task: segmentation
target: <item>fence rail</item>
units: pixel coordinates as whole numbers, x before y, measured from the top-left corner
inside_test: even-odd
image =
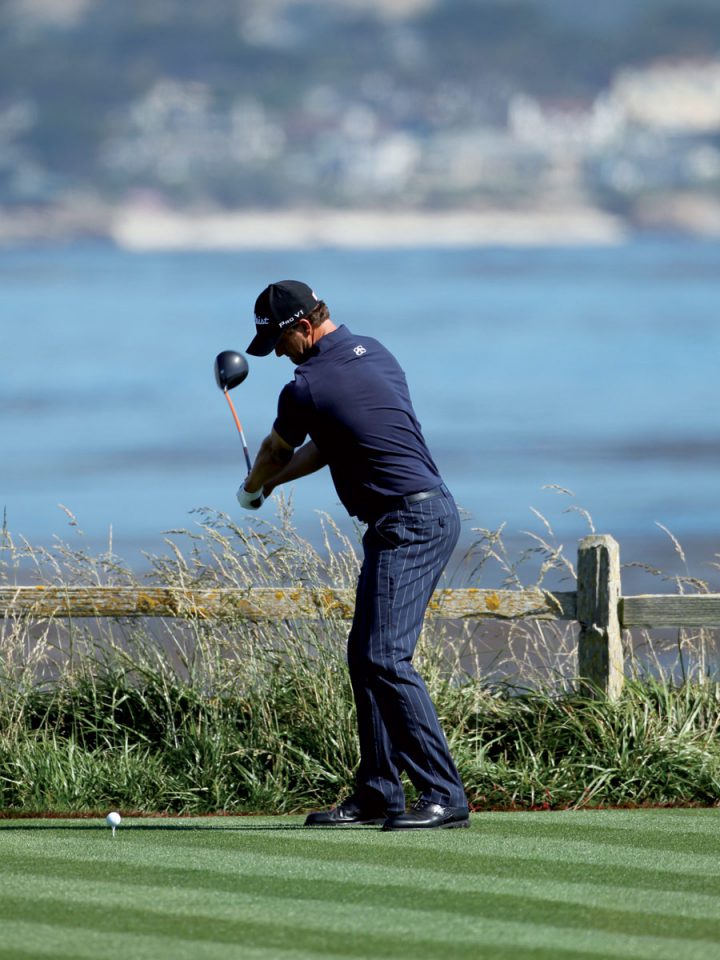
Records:
[[[32,587],[0,587],[0,616],[58,617],[74,618],[85,617],[179,617],[209,619],[230,619],[240,617],[257,621],[266,620],[328,618],[349,620],[353,617],[355,592],[351,589],[323,588],[271,588],[185,590],[176,588],[114,587]],[[576,620],[576,592],[554,593],[535,588],[523,591],[471,589],[440,589],[434,593],[426,615],[428,619],[513,619]]]
[[[439,589],[434,593],[425,618],[430,619],[472,619],[578,621],[578,673],[589,691],[615,699],[621,691],[624,676],[621,631],[628,627],[720,627],[720,594],[621,596],[619,546],[611,536],[598,535],[585,538],[579,542],[576,592],[553,592],[536,588],[522,590],[460,589]],[[202,619],[231,619],[239,617],[255,621],[286,619],[352,619],[354,608],[353,589],[292,587],[253,587],[245,589],[188,589],[164,587],[76,586],[0,586],[0,617],[41,620],[52,618],[125,618],[148,617]]]

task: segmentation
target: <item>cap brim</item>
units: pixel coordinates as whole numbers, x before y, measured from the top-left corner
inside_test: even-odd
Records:
[[[260,334],[256,334],[246,350],[248,354],[259,357],[268,356],[273,350],[281,335],[274,337]]]

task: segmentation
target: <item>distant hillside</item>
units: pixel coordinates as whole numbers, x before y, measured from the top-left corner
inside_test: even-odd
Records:
[[[720,31],[720,4],[715,0],[609,0],[593,5],[567,0],[209,0],[7,0],[0,9],[0,204],[49,203],[73,190],[92,191],[112,201],[134,190],[155,190],[177,203],[209,201],[221,205],[280,205],[308,198],[334,203],[358,202],[372,185],[361,148],[372,139],[382,147],[381,165],[391,190],[393,169],[403,170],[428,138],[505,125],[511,97],[523,91],[541,99],[591,101],[621,67],[659,59],[716,56]],[[447,202],[429,191],[422,202]]]

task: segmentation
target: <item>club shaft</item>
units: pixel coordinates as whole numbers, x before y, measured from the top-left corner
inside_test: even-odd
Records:
[[[247,466],[248,472],[249,474],[252,469],[252,465],[242,426],[231,400],[230,396],[227,390],[223,390],[224,394],[230,407],[231,412],[240,436]]]

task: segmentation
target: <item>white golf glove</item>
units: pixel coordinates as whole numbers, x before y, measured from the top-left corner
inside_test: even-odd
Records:
[[[252,491],[247,491],[243,483],[237,491],[237,498],[241,507],[248,510],[256,510],[261,507],[265,499],[262,490]]]

